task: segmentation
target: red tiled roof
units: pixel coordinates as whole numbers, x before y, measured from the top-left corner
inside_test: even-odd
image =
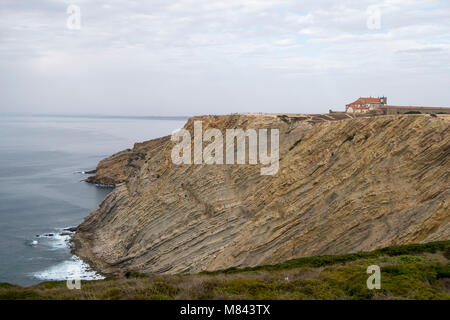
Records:
[[[367,103],[381,103],[381,99],[379,98],[360,98],[360,100],[362,100]]]
[[[367,98],[362,97],[347,105],[356,105],[370,103],[381,103],[381,102],[380,98],[373,98],[371,97]]]

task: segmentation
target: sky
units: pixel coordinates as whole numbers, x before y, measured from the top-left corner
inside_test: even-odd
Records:
[[[362,96],[387,96],[389,105],[450,106],[450,1],[446,0],[303,0],[151,0],[147,1],[101,0],[0,0],[0,113],[12,112],[42,114],[94,114],[146,116],[159,115],[165,116],[254,112],[323,113],[329,110],[344,110],[344,106]]]

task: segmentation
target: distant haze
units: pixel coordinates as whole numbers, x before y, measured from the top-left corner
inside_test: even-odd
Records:
[[[388,0],[380,1],[358,0],[337,1],[333,0],[221,0],[137,1],[115,0],[42,0],[38,1],[0,0],[0,112],[131,115],[162,115],[224,114],[235,112],[267,112],[316,113],[340,109],[360,96],[387,96],[389,104],[406,105],[450,106],[450,0]],[[69,4],[77,5],[81,11],[81,30],[70,30],[67,26]]]

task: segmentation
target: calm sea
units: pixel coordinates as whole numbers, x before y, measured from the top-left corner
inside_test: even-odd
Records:
[[[82,172],[94,169],[100,160],[118,151],[132,147],[134,143],[166,135],[183,126],[187,119],[180,118],[131,118],[121,117],[13,116],[0,116],[0,282],[6,282],[22,285],[29,285],[48,280],[65,280],[70,273],[75,273],[83,279],[95,279],[100,277],[76,257],[72,256],[68,247],[68,237],[64,229],[77,225],[93,210],[97,207],[111,189],[100,188],[81,181],[88,176]]]

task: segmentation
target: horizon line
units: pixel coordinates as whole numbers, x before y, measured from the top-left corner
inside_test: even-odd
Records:
[[[108,119],[134,119],[139,120],[139,119],[143,120],[158,119],[162,120],[167,119],[177,119],[184,120],[189,118],[193,116],[181,116],[150,115],[141,116],[135,115],[119,115],[97,114],[74,114],[40,113],[34,113],[12,112],[0,112],[0,115],[11,116],[17,116],[40,117],[56,117],[61,118],[65,117],[76,118],[85,118]]]

